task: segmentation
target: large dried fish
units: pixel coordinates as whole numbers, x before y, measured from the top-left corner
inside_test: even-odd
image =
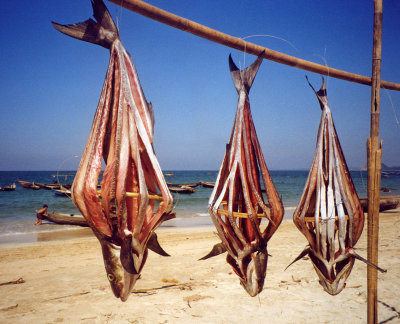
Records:
[[[91,19],[81,23],[70,25],[53,24],[56,29],[72,37],[100,45],[110,50],[110,60],[104,85],[91,130],[72,188],[72,199],[86,219],[101,244],[107,276],[116,297],[126,300],[140,274],[148,254],[148,248],[162,255],[167,255],[158,244],[154,231],[164,220],[174,217],[171,213],[172,199],[152,146],[154,121],[152,106],[146,100],[139,82],[138,76],[130,56],[122,46],[116,26],[102,0],[94,0],[92,3],[95,21]],[[102,157],[106,164],[100,191],[97,190],[99,177],[102,169]]]
[[[322,79],[322,86],[318,92],[310,85],[316,95],[320,105],[322,113],[317,139],[315,155],[307,181],[299,204],[294,213],[293,218],[294,223],[307,239],[310,244],[292,263],[297,261],[308,254],[319,277],[319,281],[323,288],[331,295],[335,295],[341,292],[345,286],[345,282],[351,271],[356,258],[361,260],[373,266],[355,252],[354,247],[361,235],[364,224],[364,214],[347,166],[335,128],[330,110],[328,106],[328,101],[324,79]]]
[[[214,189],[209,201],[209,212],[222,243],[217,244],[209,254],[201,259],[205,259],[228,251],[227,261],[239,277],[241,284],[250,295],[254,296],[261,292],[263,288],[268,260],[267,245],[268,241],[281,223],[284,211],[281,200],[275,188],[266,165],[257,137],[251,114],[248,94],[262,60],[261,55],[250,67],[239,71],[229,55],[229,64],[232,78],[239,96],[234,124],[230,138]],[[260,227],[262,217],[268,222],[263,231]],[[265,203],[262,191],[264,186],[269,203]]]

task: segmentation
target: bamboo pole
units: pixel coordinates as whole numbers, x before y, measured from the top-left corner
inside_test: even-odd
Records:
[[[336,69],[287,55],[243,40],[218,31],[158,8],[139,0],[108,0],[111,2],[147,17],[168,25],[220,44],[248,53],[252,54],[257,56],[264,51],[264,58],[272,61],[312,72],[330,76],[331,77],[345,80],[366,85],[372,85],[371,77],[359,75]],[[386,81],[381,81],[381,87],[392,90],[400,91],[400,84]]]
[[[381,67],[382,20],[383,13],[382,6],[382,0],[374,0],[374,21],[373,44],[371,100],[371,113],[370,136],[367,140],[367,156],[368,178],[368,236],[367,249],[368,261],[374,264],[378,265],[378,246],[379,224],[379,210],[382,154],[382,142],[379,144],[379,127],[380,105]],[[367,267],[367,314],[368,324],[375,324],[378,322],[377,299],[377,270],[371,267]]]

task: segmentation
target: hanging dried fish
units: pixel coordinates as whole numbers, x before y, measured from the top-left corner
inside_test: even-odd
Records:
[[[320,283],[329,294],[335,295],[341,292],[345,286],[345,282],[350,273],[356,258],[361,260],[374,267],[354,251],[354,247],[361,235],[364,224],[364,214],[347,166],[335,128],[330,110],[328,106],[328,101],[324,79],[322,79],[322,86],[317,93],[309,82],[309,84],[317,96],[322,112],[318,134],[315,155],[307,181],[299,204],[294,213],[293,218],[294,223],[307,239],[310,245],[290,264],[292,264],[308,254],[320,279]]]
[[[201,259],[205,259],[228,251],[227,261],[239,277],[241,284],[251,296],[255,296],[262,291],[265,278],[268,258],[267,243],[282,221],[284,210],[281,200],[275,188],[266,165],[257,137],[251,114],[248,94],[262,60],[261,54],[252,65],[243,70],[239,70],[229,55],[229,65],[234,84],[239,96],[235,120],[230,138],[214,189],[209,201],[209,212],[222,243],[217,244],[209,254]],[[263,232],[260,227],[262,217],[268,222]],[[264,198],[262,192],[264,186],[269,203],[264,203]]]
[[[110,60],[105,81],[91,130],[72,188],[72,199],[86,219],[101,244],[107,276],[116,297],[126,300],[140,274],[148,254],[148,248],[162,255],[168,255],[159,245],[154,231],[163,221],[175,217],[170,213],[172,206],[172,198],[152,147],[154,120],[152,105],[146,101],[139,81],[138,76],[130,56],[122,46],[116,26],[102,0],[93,0],[92,4],[95,18],[97,22],[90,19],[84,22],[71,25],[62,25],[53,23],[54,27],[61,32],[75,38],[100,45],[110,50]],[[99,177],[102,167],[102,157],[107,165],[101,183],[101,191],[97,190]]]

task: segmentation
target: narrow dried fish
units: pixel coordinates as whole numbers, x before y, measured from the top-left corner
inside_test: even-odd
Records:
[[[318,92],[310,85],[316,95],[320,105],[322,113],[317,139],[316,149],[310,172],[299,204],[294,213],[293,218],[294,223],[307,239],[310,245],[290,264],[292,264],[308,254],[319,277],[319,281],[325,291],[332,295],[336,295],[342,291],[346,284],[345,282],[351,271],[356,258],[361,260],[374,267],[354,251],[354,247],[361,235],[364,224],[364,214],[347,166],[335,128],[328,102],[325,82],[322,78],[322,86]]]
[[[170,212],[172,208],[172,199],[152,146],[154,121],[152,105],[146,101],[137,73],[130,56],[123,47],[115,24],[102,0],[94,0],[92,3],[95,21],[91,19],[81,23],[70,25],[53,24],[56,29],[72,37],[102,46],[110,50],[110,60],[105,81],[89,137],[71,190],[73,201],[84,216],[101,244],[107,276],[116,297],[126,300],[141,272],[148,254],[148,248],[162,255],[168,255],[159,245],[154,231],[162,222],[176,216]],[[97,188],[102,166],[102,157],[106,165],[99,192]]]
[[[262,291],[265,278],[268,258],[267,243],[282,221],[284,210],[281,200],[275,188],[266,165],[256,133],[251,114],[248,94],[262,60],[261,54],[252,65],[243,70],[239,70],[229,55],[229,65],[234,84],[239,96],[235,119],[231,135],[215,186],[209,201],[209,212],[222,242],[214,246],[213,250],[201,259],[205,259],[228,251],[227,261],[239,277],[241,284],[250,296],[255,296]],[[263,232],[260,227],[262,217],[268,222]],[[265,187],[268,203],[265,203],[262,191]]]

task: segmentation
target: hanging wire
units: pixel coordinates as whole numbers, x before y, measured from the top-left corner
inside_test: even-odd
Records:
[[[116,26],[119,33],[120,31],[120,23],[122,26],[122,12],[123,4],[124,0],[121,0],[119,6],[119,13],[116,14],[116,19],[117,21]]]
[[[285,42],[291,46],[296,52],[299,52],[298,48],[294,46],[291,42],[283,38],[272,35],[264,34],[254,34],[256,35],[251,35],[239,38],[243,40],[251,38],[258,37],[274,38]],[[244,67],[246,66],[245,61],[245,54],[247,53],[246,50],[247,43],[245,43],[245,45],[243,53],[243,63]],[[244,69],[240,66],[240,61],[239,64],[240,70]]]
[[[400,131],[400,125],[399,118],[397,116],[396,110],[393,103],[392,98],[388,90],[384,88],[382,89],[384,89],[387,96],[390,102],[393,112],[396,123]]]
[[[314,54],[314,56],[321,58],[328,70],[328,72],[326,76],[326,87],[329,88],[329,83],[328,85],[330,75],[328,74],[330,74],[329,70],[329,66],[327,62],[326,55],[327,49],[325,45],[324,50],[324,55],[322,56],[318,54]]]

